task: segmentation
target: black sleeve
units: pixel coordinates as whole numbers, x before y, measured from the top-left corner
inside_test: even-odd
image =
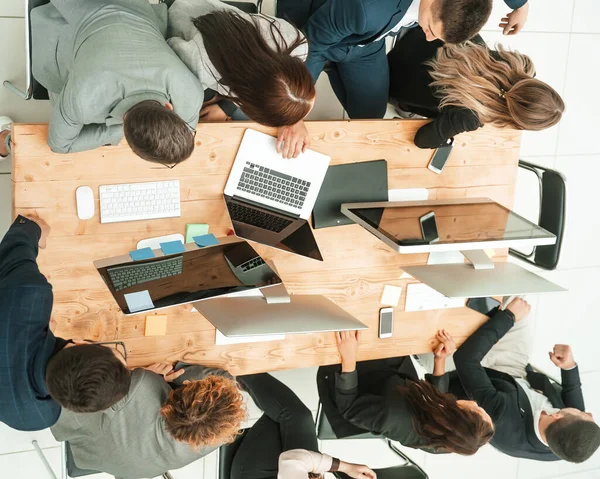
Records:
[[[37,263],[38,245],[41,235],[41,229],[36,223],[22,216],[18,216],[0,243],[0,285],[20,286],[29,285],[39,285],[48,284],[47,280],[40,272]]]
[[[425,380],[437,388],[441,392],[446,394],[449,390],[449,385],[450,381],[448,372],[440,376],[435,376],[432,374],[425,374]]]
[[[449,140],[459,133],[477,130],[481,125],[477,116],[474,112],[466,108],[452,107],[446,107],[441,110],[440,114],[436,119],[420,128],[415,136],[414,141],[415,145],[420,148],[436,148],[446,146]]]
[[[229,100],[223,99],[225,100],[220,100],[217,104],[230,119],[233,115],[238,109],[238,107],[230,100]]]
[[[463,387],[468,396],[477,402],[495,421],[499,419],[506,406],[506,393],[497,391],[481,363],[482,359],[491,349],[511,328],[514,324],[514,317],[511,312],[498,310],[495,314],[464,342],[454,355],[456,371]]]
[[[562,389],[561,396],[566,407],[572,407],[580,410],[581,411],[585,411],[585,406],[581,388],[581,384],[578,366],[570,370],[561,370],[562,384]]]
[[[527,0],[504,0],[505,4],[510,8],[514,10],[519,8],[523,6],[527,3]]]

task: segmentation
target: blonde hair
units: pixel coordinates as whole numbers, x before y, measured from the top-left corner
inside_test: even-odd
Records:
[[[504,49],[501,45],[497,46],[498,59],[494,58],[487,47],[470,42],[460,45],[446,45],[438,50],[437,58],[426,64],[432,68],[431,75],[434,81],[430,85],[436,89],[436,95],[441,97],[440,108],[451,105],[470,109],[477,114],[481,123],[523,130],[543,130],[559,122],[565,107],[562,99],[558,93],[547,84],[534,78],[535,72],[534,65],[528,56]]]

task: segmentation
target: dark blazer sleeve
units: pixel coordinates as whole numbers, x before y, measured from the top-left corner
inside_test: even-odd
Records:
[[[566,407],[572,407],[580,410],[581,411],[585,411],[585,406],[581,386],[580,376],[578,366],[570,370],[561,370],[561,379],[562,387],[561,396]]]
[[[477,130],[481,125],[478,116],[472,111],[466,108],[454,107],[443,107],[440,114],[436,119],[420,128],[415,136],[414,141],[415,145],[420,148],[438,148],[447,145],[448,141],[458,134],[463,132]]]
[[[493,384],[481,363],[482,359],[490,350],[510,329],[514,324],[514,320],[510,312],[498,310],[494,315],[464,342],[454,355],[456,370],[466,394],[484,408],[494,421],[499,419],[506,406],[507,397],[505,393],[497,390]]]
[[[46,278],[40,272],[36,261],[38,253],[38,245],[41,235],[41,229],[36,223],[24,217],[19,215],[14,222],[0,244],[0,286],[10,287],[32,285],[48,285]]]
[[[449,390],[450,378],[448,373],[441,376],[435,376],[432,374],[425,374],[425,380],[437,388],[441,392],[446,394]]]
[[[504,0],[506,5],[510,8],[514,10],[521,7],[526,4],[528,0]]]
[[[330,48],[337,45],[344,39],[352,35],[363,33],[366,25],[366,15],[361,0],[328,0],[310,16],[304,30],[309,43],[309,53],[305,64],[316,81],[326,62],[325,52]]]

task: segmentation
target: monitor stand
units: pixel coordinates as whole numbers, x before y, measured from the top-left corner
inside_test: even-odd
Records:
[[[494,269],[494,264],[487,254],[484,250],[474,250],[464,251],[460,251],[467,260],[472,264],[473,268],[477,270],[481,270]]]

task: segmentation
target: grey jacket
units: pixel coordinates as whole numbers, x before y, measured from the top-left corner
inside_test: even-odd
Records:
[[[164,421],[159,412],[172,387],[160,376],[144,369],[135,369],[132,374],[132,380],[128,395],[108,410],[95,413],[76,413],[63,409],[59,419],[51,429],[56,441],[69,441],[75,462],[78,468],[105,472],[123,479],[136,479],[157,477],[168,471],[183,467],[215,450],[215,447],[202,448],[196,451],[186,444],[175,440],[165,429]],[[231,376],[223,370],[207,368],[200,366],[186,367],[186,373],[176,380],[176,385],[180,385],[185,379],[198,380],[212,374]]]
[[[52,0],[49,4],[33,9],[31,13],[33,75],[39,82],[57,97],[54,105],[49,127],[48,142],[52,150],[59,153],[75,152],[93,149],[107,144],[117,145],[123,137],[123,117],[130,108],[142,101],[149,100],[173,104],[175,112],[189,125],[190,129],[195,130],[203,100],[203,89],[198,80],[177,57],[165,41],[167,25],[167,7],[163,4],[151,6],[147,0]]]
[[[267,44],[275,50],[277,42],[281,45],[292,43],[299,34],[304,37],[293,25],[284,20],[264,15],[251,15],[218,0],[176,0],[169,10],[167,35],[168,43],[180,58],[201,82],[204,89],[211,89],[223,94],[235,96],[235,92],[229,92],[219,85],[218,81],[221,77],[209,60],[203,41],[202,36],[193,24],[191,19],[220,10],[226,10],[235,11],[244,18],[257,20]],[[293,51],[292,55],[305,60],[308,54],[308,46],[305,42]],[[272,21],[281,31],[283,38],[273,38],[270,27]]]

